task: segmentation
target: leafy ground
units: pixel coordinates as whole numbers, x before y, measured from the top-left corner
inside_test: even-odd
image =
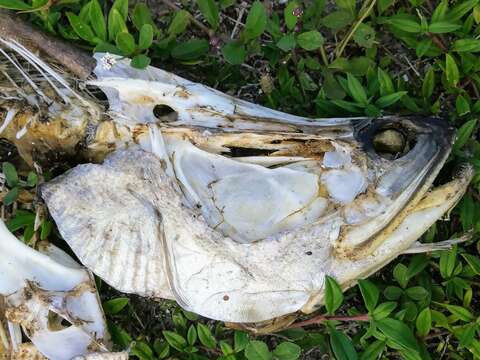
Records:
[[[0,0],[0,6],[26,12],[23,16],[48,31],[63,37],[88,50],[107,51],[133,57],[134,65],[141,68],[150,63],[237,96],[288,112],[311,117],[363,115],[375,116],[392,113],[444,116],[460,130],[453,151],[439,179],[444,182],[460,163],[469,162],[480,171],[480,145],[477,139],[480,108],[480,63],[477,57],[480,52],[480,0],[439,1],[425,0],[340,0],[254,1],[216,0],[178,1],[162,0],[129,4],[124,0],[109,1],[87,0]],[[424,243],[458,237],[468,231],[473,235],[471,240],[448,251],[401,257],[379,273],[342,295],[333,279],[329,280],[326,306],[319,313],[336,317],[320,317],[316,324],[262,337],[255,337],[183,311],[171,302],[157,303],[133,296],[126,297],[101,284],[100,289],[117,349],[130,349],[132,357],[143,359],[273,359],[392,359],[467,359],[480,358],[480,308],[477,298],[479,291],[480,259],[477,255],[480,226],[480,177],[477,173],[466,195],[447,221],[440,221],[423,236]],[[11,192],[3,199],[7,206],[36,187],[37,178],[34,173],[15,181],[16,170],[7,164],[4,169]],[[16,211],[16,231],[28,241],[34,234],[32,212]],[[36,236],[53,237],[52,224],[45,220]]]

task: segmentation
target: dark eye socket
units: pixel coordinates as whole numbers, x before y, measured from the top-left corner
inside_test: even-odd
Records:
[[[153,113],[156,118],[163,121],[167,122],[176,121],[178,117],[177,113],[174,109],[167,105],[163,104],[157,104],[153,109]]]
[[[373,136],[372,141],[373,148],[378,155],[387,159],[391,160],[399,158],[407,154],[412,149],[415,144],[415,140],[412,136],[408,136],[404,130],[398,127],[387,127],[378,129]]]

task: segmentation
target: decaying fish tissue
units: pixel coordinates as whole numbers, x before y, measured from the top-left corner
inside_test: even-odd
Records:
[[[334,277],[345,288],[370,275],[411,247],[429,227],[451,209],[462,196],[472,176],[472,168],[464,167],[452,181],[432,190],[432,184],[450,152],[455,133],[443,120],[411,117],[311,119],[293,116],[240,100],[153,67],[141,71],[130,67],[129,60],[106,54],[98,54],[94,78],[81,85],[101,90],[108,98],[107,111],[93,94],[78,90],[73,81],[15,42],[3,41],[3,53],[10,64],[4,74],[10,85],[1,87],[4,94],[2,136],[14,143],[26,163],[49,161],[48,156],[75,154],[82,163],[42,187],[41,194],[61,234],[83,265],[120,291],[156,298],[174,299],[184,308],[210,318],[235,323],[256,323],[284,317],[297,312],[312,313],[323,303],[325,274]],[[14,296],[8,301],[28,309],[30,302],[52,303],[60,297],[64,304],[77,293],[95,294],[78,284],[60,289],[43,287],[47,296],[32,283],[18,280]],[[27,301],[21,296],[25,286],[36,294]],[[289,324],[280,320],[274,330]],[[56,313],[64,317],[61,306]],[[13,60],[11,52],[22,60]]]

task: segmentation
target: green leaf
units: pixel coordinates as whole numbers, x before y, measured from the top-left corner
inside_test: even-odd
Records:
[[[324,17],[323,16],[322,22],[326,27],[331,29],[336,30],[343,28],[352,23],[356,19],[350,12],[343,10],[338,10],[331,13]]]
[[[463,307],[455,305],[451,305],[447,304],[437,303],[439,305],[445,308],[456,317],[461,320],[467,322],[473,321],[475,318],[471,312]]]
[[[386,345],[385,341],[377,340],[367,346],[362,354],[360,358],[360,360],[366,360],[379,359],[380,354],[385,350],[386,346]]]
[[[400,288],[396,286],[387,286],[384,291],[384,293],[385,297],[389,300],[396,300],[400,298],[403,294],[403,290]]]
[[[117,9],[112,8],[109,13],[108,22],[108,37],[110,41],[114,41],[119,33],[124,32],[128,32],[127,25],[126,27],[125,21]]]
[[[252,5],[249,12],[246,20],[245,27],[243,34],[243,37],[246,41],[254,39],[262,35],[265,30],[267,23],[267,15],[266,10],[263,4],[259,1],[255,1]]]
[[[213,349],[216,347],[216,341],[211,332],[209,328],[205,325],[201,323],[197,323],[197,329],[198,337],[201,343],[208,348]]]
[[[405,290],[406,295],[412,299],[413,300],[420,301],[425,299],[429,295],[428,291],[424,288],[420,286],[415,286],[409,288]]]
[[[381,14],[388,8],[394,4],[396,0],[378,0],[377,3],[378,14],[380,15]]]
[[[400,91],[387,95],[383,96],[377,100],[375,104],[380,108],[384,108],[390,106],[400,100],[403,96],[407,94],[407,91]]]
[[[462,256],[474,272],[476,275],[480,275],[480,259],[477,257],[469,254],[463,253]]]
[[[433,93],[435,86],[435,74],[433,68],[434,67],[430,67],[426,74],[422,84],[422,96],[426,99],[430,99]]]
[[[197,332],[194,324],[191,324],[188,331],[187,336],[187,340],[189,345],[194,345],[197,339]]]
[[[151,60],[148,56],[141,54],[140,54],[133,57],[131,62],[130,65],[135,68],[139,69],[143,69],[150,65]]]
[[[146,4],[144,3],[137,3],[133,11],[132,17],[132,21],[137,30],[139,30],[146,24],[152,25],[152,26],[155,30],[154,24],[150,10]]]
[[[387,23],[400,30],[403,31],[410,33],[419,33],[422,31],[421,26],[419,23],[413,20],[398,16],[393,16],[388,19],[387,18]]]
[[[452,47],[452,51],[461,52],[476,52],[480,51],[480,40],[476,39],[460,39],[455,41]]]
[[[422,57],[428,53],[433,46],[433,42],[430,38],[426,38],[418,42],[418,43],[415,50],[418,57]]]
[[[356,11],[356,1],[354,0],[336,0],[335,2],[338,7],[343,10],[345,10],[349,12],[353,15],[355,15]]]
[[[390,341],[401,348],[406,349],[418,350],[418,345],[416,340],[410,328],[401,321],[394,319],[390,318],[386,318],[381,320],[375,321],[378,328],[387,338]]]
[[[128,0],[115,0],[112,6],[111,11],[113,10],[117,10],[121,16],[124,22],[126,21],[128,14]]]
[[[155,352],[161,360],[168,357],[170,353],[170,348],[169,344],[165,341],[160,339],[156,339],[153,346]]]
[[[408,285],[407,268],[405,265],[401,264],[397,264],[394,269],[393,271],[393,275],[395,279],[403,289]]]
[[[301,353],[301,349],[300,346],[290,342],[282,342],[277,346],[273,352],[273,354],[277,360],[295,360],[299,358]]]
[[[361,292],[365,305],[365,306],[369,312],[372,312],[375,308],[378,302],[379,296],[379,291],[377,287],[371,282],[367,280],[359,280],[358,283]]]
[[[105,42],[101,42],[95,46],[94,51],[95,52],[108,52],[112,54],[121,55],[122,55],[122,53],[115,45]]]
[[[3,199],[3,204],[8,205],[9,205],[16,201],[18,197],[18,193],[19,191],[18,187],[14,187],[7,193]]]
[[[357,28],[353,36],[354,41],[360,46],[367,48],[371,48],[374,44],[375,40],[375,32],[373,28],[368,25],[361,23]]]
[[[22,1],[18,0],[0,0],[0,8],[3,8],[13,10],[21,10],[19,11],[26,10],[31,10],[32,8],[30,5]]]
[[[152,44],[153,38],[153,27],[149,24],[144,24],[140,30],[138,46],[139,50],[145,50],[149,48]]]
[[[154,360],[155,358],[152,349],[145,343],[141,341],[136,341],[134,345],[132,347],[130,351],[130,354],[135,356],[139,358],[141,360]]]
[[[202,14],[205,18],[212,28],[214,30],[218,29],[219,21],[219,10],[217,5],[215,1],[213,0],[197,0],[197,3],[199,7]]]
[[[445,19],[448,9],[448,0],[442,0],[437,6],[434,11],[432,15],[431,21],[433,22],[437,22]]]
[[[449,11],[447,16],[448,20],[453,21],[457,21],[459,20],[466,14],[476,6],[479,0],[468,0],[460,2],[456,6]]]
[[[132,339],[128,333],[123,329],[113,323],[109,321],[108,324],[108,328],[112,338],[113,343],[117,345],[122,349],[127,349],[130,345],[132,341]]]
[[[459,348],[462,348],[470,346],[474,340],[476,331],[477,331],[478,325],[474,323],[475,324],[469,324],[462,328],[461,333],[462,334],[456,336],[459,340]]]
[[[406,274],[407,278],[410,279],[419,274],[428,264],[428,260],[426,256],[422,254],[417,254],[412,257],[408,266]]]
[[[136,49],[135,40],[133,36],[127,32],[121,32],[117,34],[116,41],[116,46],[121,50],[124,55],[129,55],[133,53]]]
[[[177,11],[174,17],[171,22],[167,31],[171,36],[176,36],[184,32],[189,24],[191,19],[191,16],[189,12],[185,10],[180,10],[178,11]]]
[[[336,280],[326,274],[325,279],[325,304],[328,314],[334,314],[343,301],[343,296],[342,291],[339,285]]]
[[[455,245],[451,250],[445,251],[442,252],[440,258],[439,264],[441,276],[446,279],[451,277],[453,273],[454,268],[455,268],[457,252],[457,248]]]
[[[419,314],[416,320],[416,324],[417,332],[420,337],[424,337],[425,336],[430,332],[432,325],[431,312],[429,308],[424,308]]]
[[[230,345],[230,344],[223,340],[219,343],[222,353],[226,356],[234,354],[234,351]]]
[[[248,360],[270,360],[272,359],[272,355],[269,350],[267,345],[263,342],[254,340],[255,341],[250,341],[247,345],[244,352],[245,356]]]
[[[124,297],[119,297],[121,298],[117,298],[109,300],[103,303],[103,308],[106,314],[109,315],[114,315],[118,313],[126,307],[129,301],[129,299]]]
[[[90,23],[90,8],[92,4],[91,2],[87,2],[80,10],[80,11],[78,15],[81,21],[82,21],[88,24]],[[34,0],[34,1],[32,3],[36,1]]]
[[[301,7],[297,1],[290,1],[287,5],[284,10],[284,15],[285,23],[287,27],[288,30],[293,30],[297,23],[299,19],[298,13],[300,13],[301,12],[297,9],[301,9]]]
[[[298,35],[297,40],[299,46],[304,49],[308,51],[311,51],[319,49],[323,44],[324,43],[324,39],[320,32],[316,31],[317,30],[313,30],[311,31],[305,32]]]
[[[380,85],[380,92],[381,96],[383,96],[391,94],[395,92],[395,87],[394,89],[393,83],[390,77],[387,72],[386,72],[379,67],[377,71],[378,80]]]
[[[392,311],[397,307],[397,303],[395,302],[384,302],[377,306],[372,313],[372,317],[376,320],[380,320],[385,318],[389,316]]]
[[[172,49],[171,53],[172,57],[181,60],[193,60],[198,58],[206,54],[209,49],[209,45],[207,40],[203,39],[192,39],[186,42],[178,44]]]
[[[7,228],[12,232],[16,231],[26,226],[34,224],[36,215],[34,213],[27,211],[19,209],[16,212],[15,217],[12,218],[7,224]]]
[[[347,73],[347,86],[348,90],[355,101],[360,104],[365,106],[369,103],[368,102],[367,96],[365,90],[362,85],[356,77],[349,73]]]
[[[469,113],[470,113],[470,106],[468,101],[464,96],[460,95],[458,96],[457,96],[455,105],[456,107],[456,111],[459,116],[463,116]]]
[[[458,130],[456,140],[453,146],[453,151],[456,151],[461,149],[466,143],[471,136],[477,124],[477,119],[473,119],[464,123]]]
[[[244,46],[241,42],[237,41],[233,41],[226,44],[222,49],[222,53],[224,57],[227,62],[233,65],[238,65],[242,64],[245,60],[247,54]]]
[[[461,28],[461,25],[448,22],[444,21],[438,21],[440,22],[435,22],[429,25],[428,30],[431,33],[438,34],[443,33],[447,33],[452,32]]]
[[[50,234],[53,228],[53,224],[52,222],[47,220],[43,220],[41,226],[40,236],[40,240],[46,240]]]
[[[89,15],[90,23],[97,37],[103,41],[107,41],[107,32],[106,25],[104,17],[103,12],[98,1],[99,0],[91,0],[89,10]]]
[[[7,184],[10,188],[12,188],[18,185],[18,175],[14,165],[8,162],[3,162],[2,167],[2,171],[5,176]]]
[[[456,63],[454,58],[449,54],[446,54],[446,62],[445,73],[447,82],[450,86],[455,87],[457,84],[459,80],[459,71]]]
[[[166,330],[162,332],[166,340],[169,344],[169,345],[178,350],[181,351],[186,348],[187,344],[187,342],[184,337],[174,332]]]
[[[96,38],[91,27],[80,19],[80,17],[71,12],[67,12],[66,14],[70,24],[77,35],[82,39],[89,42],[94,43]]]
[[[335,355],[336,359],[341,360],[354,360],[358,359],[358,356],[353,345],[351,340],[345,335],[338,331],[332,327],[329,327],[330,338],[330,342],[333,352]]]
[[[285,35],[276,43],[277,47],[286,52],[290,51],[291,50],[296,47],[296,42],[295,35],[292,33]]]
[[[249,337],[247,333],[245,332],[236,330],[234,333],[234,348],[236,352],[239,352],[245,349],[249,341]]]

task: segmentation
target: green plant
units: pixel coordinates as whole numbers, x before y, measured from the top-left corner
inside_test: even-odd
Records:
[[[475,359],[480,357],[478,296],[480,268],[478,245],[480,230],[480,145],[478,140],[480,108],[480,64],[477,60],[480,49],[480,4],[478,0],[437,1],[423,0],[337,0],[328,4],[323,0],[293,0],[283,5],[273,1],[200,0],[189,2],[160,1],[158,8],[151,9],[141,2],[130,8],[127,1],[42,1],[0,0],[0,6],[27,12],[24,16],[46,29],[91,50],[110,52],[134,58],[133,66],[141,68],[151,63],[177,71],[195,80],[280,110],[311,117],[363,115],[378,116],[391,113],[446,117],[457,130],[457,138],[446,166],[448,174],[467,161],[474,166],[476,174],[466,195],[450,215],[450,221],[438,222],[423,237],[422,242],[433,242],[457,237],[469,231],[472,239],[449,250],[422,255],[402,256],[378,274],[343,293],[334,279],[326,278],[325,306],[313,317],[296,323],[282,333],[256,337],[184,311],[171,302],[146,303],[100,287],[113,339],[118,349],[129,349],[132,357],[142,359],[294,359],[327,354],[336,359],[370,359],[381,358],[428,359],[444,355],[454,359]],[[21,209],[13,217],[18,223],[27,235],[33,227],[34,214]],[[163,315],[145,327],[152,307]],[[19,188],[12,175],[4,168],[9,189]],[[440,181],[446,180],[441,172]]]

